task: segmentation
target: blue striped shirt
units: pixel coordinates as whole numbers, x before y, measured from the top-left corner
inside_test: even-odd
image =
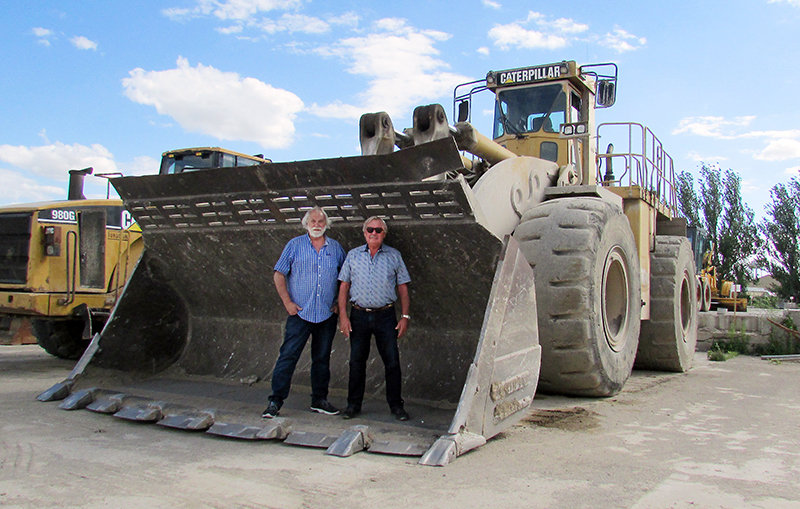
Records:
[[[325,243],[317,253],[308,234],[293,238],[287,243],[274,269],[287,277],[287,288],[292,301],[302,308],[297,315],[308,322],[319,323],[327,319],[332,315],[331,308],[337,299],[338,291],[337,275],[345,259],[344,248],[336,241],[326,237]]]
[[[339,281],[350,282],[350,300],[359,306],[367,308],[379,308],[395,302],[397,298],[395,290],[397,285],[407,283],[411,280],[401,254],[398,250],[383,244],[373,258],[370,254],[368,246],[365,244],[348,252],[346,259],[339,274]]]

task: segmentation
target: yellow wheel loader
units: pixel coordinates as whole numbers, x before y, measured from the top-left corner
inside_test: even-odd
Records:
[[[71,170],[68,200],[17,205],[0,207],[0,325],[0,336],[5,344],[38,343],[50,354],[67,359],[78,359],[94,334],[100,331],[118,298],[140,255],[143,245],[138,227],[119,199],[86,199],[83,195],[83,179],[94,170],[87,168],[82,170]]]
[[[62,400],[61,409],[85,408],[127,419],[245,439],[278,439],[287,443],[325,448],[328,454],[347,456],[359,451],[420,456],[421,465],[444,465],[511,426],[527,414],[538,386],[549,392],[585,396],[610,396],[621,390],[634,367],[682,372],[691,366],[697,331],[696,278],[684,221],[677,217],[672,161],[650,130],[640,124],[594,124],[595,109],[613,105],[618,74],[613,64],[582,66],[567,62],[488,73],[487,79],[457,87],[453,98],[458,122],[451,127],[440,104],[416,108],[412,127],[398,133],[386,113],[364,114],[359,125],[363,156],[281,163],[161,176],[118,178],[112,182],[141,226],[146,249],[108,323],[66,380],[38,396],[41,401]],[[397,423],[384,407],[382,364],[375,356],[368,367],[367,394],[360,420],[344,421],[312,413],[297,404],[309,384],[310,358],[302,357],[294,376],[295,390],[275,420],[259,419],[269,393],[269,381],[282,341],[285,312],[272,281],[273,266],[288,239],[301,234],[300,218],[315,205],[326,209],[332,223],[329,234],[348,248],[362,244],[361,223],[371,215],[383,216],[392,228],[387,242],[402,252],[411,276],[412,323],[400,344],[404,399],[412,420]],[[338,335],[331,355],[331,400],[345,401],[349,345]],[[493,92],[496,106],[493,138],[489,139],[468,124],[474,96]],[[598,138],[625,149],[597,154]]]

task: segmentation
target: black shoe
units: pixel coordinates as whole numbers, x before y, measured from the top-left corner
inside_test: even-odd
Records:
[[[350,419],[355,418],[359,413],[360,415],[360,409],[350,406],[348,406],[344,412],[342,414],[343,419]]]
[[[403,407],[399,407],[392,409],[392,413],[398,421],[408,421],[410,418],[409,414],[405,411]]]
[[[312,411],[328,415],[335,415],[339,414],[339,409],[338,409],[326,400],[321,400],[311,404],[311,409]]]
[[[275,417],[279,414],[280,407],[275,401],[271,401],[266,409],[262,414],[262,418],[271,419]]]

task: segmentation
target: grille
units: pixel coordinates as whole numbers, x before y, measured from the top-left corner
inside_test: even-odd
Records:
[[[0,283],[19,284],[25,284],[27,280],[27,270],[29,258],[32,213],[12,213],[10,214],[0,214]]]

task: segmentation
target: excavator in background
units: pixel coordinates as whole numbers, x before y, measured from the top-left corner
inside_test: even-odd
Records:
[[[116,178],[113,184],[142,229],[146,249],[104,330],[94,340],[68,378],[39,395],[41,401],[61,400],[61,409],[85,408],[127,419],[245,439],[276,439],[291,444],[325,448],[328,455],[347,456],[359,451],[420,456],[422,465],[444,465],[518,422],[527,414],[537,391],[591,397],[611,396],[622,389],[634,368],[683,372],[691,367],[697,335],[697,279],[685,221],[677,216],[673,162],[653,133],[641,123],[595,124],[595,110],[612,106],[616,100],[617,65],[564,62],[487,73],[486,79],[457,86],[453,97],[457,124],[450,125],[442,105],[420,106],[414,110],[413,126],[399,133],[386,112],[364,114],[360,122],[361,156],[267,164],[166,175]],[[269,393],[268,383],[281,343],[285,312],[272,283],[272,265],[289,239],[301,233],[301,216],[317,205],[330,216],[331,235],[348,248],[362,244],[361,223],[375,214],[390,223],[388,243],[402,252],[413,281],[409,284],[413,320],[400,345],[405,405],[413,419],[395,423],[381,402],[383,371],[373,355],[367,370],[367,395],[360,419],[343,422],[289,406],[297,397],[287,400],[280,417],[266,422],[258,417]],[[331,398],[343,397],[347,388],[348,349],[342,336],[336,336],[331,362]],[[480,134],[469,122],[474,98],[487,91],[495,95],[493,138]],[[295,372],[295,388],[309,385],[310,360],[306,353]],[[610,142],[605,153],[597,153],[599,139]]]
[[[694,254],[698,284],[698,300],[700,311],[705,312],[722,307],[734,311],[747,311],[748,300],[747,296],[739,296],[740,285],[718,278],[716,268],[712,262],[715,245],[709,241],[707,231],[701,227],[690,226],[687,230],[687,235],[691,242]]]

